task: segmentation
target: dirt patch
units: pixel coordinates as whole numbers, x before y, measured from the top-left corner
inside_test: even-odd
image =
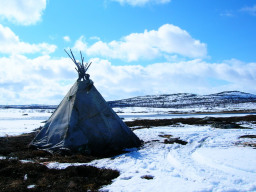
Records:
[[[164,141],[164,144],[172,144],[177,143],[182,145],[186,145],[188,142],[181,140],[179,137],[175,138],[171,135],[167,134],[163,134],[165,135],[158,135],[159,137],[166,138]]]
[[[168,139],[174,136],[167,134],[163,134],[165,135],[157,135],[160,137],[167,138]]]
[[[96,191],[103,185],[110,184],[113,179],[119,176],[119,172],[107,169],[102,169],[90,166],[69,167],[63,170],[49,169],[43,165],[55,161],[63,163],[85,163],[103,157],[78,154],[53,154],[46,151],[29,148],[29,144],[35,136],[36,132],[32,132],[32,133],[15,136],[0,137],[0,156],[5,156],[7,160],[0,160],[0,191],[10,192],[17,191],[55,191],[66,191],[70,192],[77,191]],[[30,160],[35,163],[22,163],[18,160],[25,160],[23,159]],[[111,156],[111,154],[106,154],[105,157]]]
[[[147,128],[161,126],[176,126],[180,124],[197,125],[209,125],[218,128],[242,129],[248,129],[237,124],[245,121],[247,122],[256,123],[256,115],[247,115],[249,116],[235,117],[220,117],[216,118],[216,117],[196,118],[185,118],[165,119],[154,119],[156,120],[143,119],[131,121],[126,122],[127,125],[133,129],[142,128]]]
[[[154,178],[154,176],[150,175],[144,175],[140,177],[143,179],[145,179],[150,180]]]
[[[27,191],[35,191],[39,192],[48,191],[52,191],[56,192],[61,191],[67,192],[80,191],[97,191],[101,186],[110,184],[113,179],[119,176],[119,172],[114,170],[106,169],[100,169],[95,167],[89,166],[71,166],[61,170],[53,169],[49,169],[45,166],[37,163],[22,163],[17,160],[0,160],[0,190],[7,192],[20,191],[18,192]]]
[[[201,115],[206,114],[232,114],[243,113],[245,114],[256,113],[256,111],[254,110],[222,110],[224,111],[219,111],[213,112],[209,111],[201,112],[197,112],[193,111],[185,112],[169,111],[168,110],[169,114],[182,114],[180,115],[185,114],[203,114]]]
[[[189,142],[184,141],[179,138],[167,138],[169,139],[165,139],[164,142],[166,144],[172,144],[177,143],[178,144],[185,145]]]
[[[33,132],[31,133],[25,134],[17,136],[14,136],[0,137],[0,156],[4,156],[8,158],[13,158],[13,157],[21,160],[28,159],[26,160],[31,160],[37,162],[46,162],[55,161],[63,163],[84,163],[89,162],[93,160],[105,157],[110,157],[121,153],[115,153],[93,156],[95,155],[87,155],[76,153],[78,154],[71,154],[67,153],[63,154],[57,153],[51,153],[47,151],[30,148],[29,149],[29,144],[35,136],[37,132]]]
[[[214,128],[225,129],[245,129],[245,127],[243,127],[235,123],[231,123],[219,122],[214,122],[210,125]]]
[[[255,148],[256,150],[256,143],[254,142],[244,142],[240,144],[242,144],[242,145],[246,147],[246,146]]]
[[[256,141],[253,139],[256,139],[256,135],[243,135],[238,138],[242,140],[236,143],[236,144],[242,146],[240,145],[247,147],[252,147],[256,149]],[[245,141],[243,139],[250,139]]]
[[[247,147],[251,147],[255,149],[256,149],[256,142],[254,141],[245,141],[247,142],[241,141],[239,141],[235,143],[235,145],[240,146]]]
[[[242,135],[244,136],[240,136],[239,138],[256,138],[256,135]]]

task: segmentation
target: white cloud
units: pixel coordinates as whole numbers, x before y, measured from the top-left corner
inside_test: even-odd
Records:
[[[124,4],[128,4],[134,6],[143,6],[143,5],[151,3],[156,4],[163,4],[168,3],[172,0],[111,0],[117,2],[118,2],[123,5]]]
[[[107,58],[120,59],[128,61],[136,61],[140,59],[152,59],[156,58],[169,56],[177,54],[186,57],[195,58],[199,58],[206,57],[207,51],[206,44],[202,43],[198,40],[192,38],[188,32],[176,26],[169,24],[165,24],[157,30],[153,30],[149,31],[145,30],[144,33],[133,33],[129,35],[124,37],[119,41],[112,41],[108,43],[101,41],[99,41],[89,46],[84,37],[82,36],[77,40],[74,46],[74,49],[84,51],[87,55],[92,56],[101,56]]]
[[[0,10],[0,16],[9,20],[10,21],[23,25],[29,25],[34,24],[39,21],[40,21],[43,11],[46,7],[46,0],[0,0],[1,9]]]
[[[68,58],[52,59],[48,56],[41,56],[34,59],[30,59],[24,56],[18,55],[13,55],[9,57],[4,57],[0,58],[0,104],[33,104],[37,103],[42,104],[58,104],[63,97],[67,92],[70,87],[74,81],[76,77],[76,73],[70,59]]]
[[[63,37],[64,41],[69,42],[71,41],[69,36],[65,36]]]
[[[147,66],[135,65],[128,65],[120,66],[112,65],[110,61],[97,58],[93,58],[91,66],[88,71],[96,87],[106,100],[111,100],[131,97],[139,95],[177,93],[183,92],[205,94],[214,93],[229,90],[238,90],[252,93],[256,93],[255,83],[256,81],[256,63],[244,63],[240,61],[234,60],[223,61],[222,63],[209,63],[199,59],[192,60],[173,63],[155,63]],[[58,104],[76,80],[77,76],[74,65],[69,58],[54,59],[49,56],[42,56],[32,59],[19,55],[12,55],[9,57],[4,57],[0,58],[0,104],[29,104],[33,103],[46,104]]]
[[[0,24],[0,45],[1,43],[0,49],[0,53],[9,54],[17,54],[32,53],[36,53],[40,52],[44,54],[48,54],[54,52],[57,46],[45,43],[35,44],[31,44],[24,42],[20,41],[19,37],[9,28],[4,26]]]
[[[241,10],[241,11],[246,12],[254,16],[256,16],[256,5],[251,6],[253,7],[250,7],[246,6],[248,7],[243,7]]]
[[[114,66],[107,60],[94,59],[90,71],[92,78],[95,82],[96,86],[100,91],[108,100],[111,99],[126,98],[139,95],[176,93],[184,92],[193,93],[206,94],[229,90],[238,90],[247,92],[256,93],[256,89],[254,85],[256,80],[256,63],[240,63],[235,60],[225,61],[222,63],[208,63],[198,59],[175,63],[158,63],[149,65],[145,67],[140,65],[120,66]]]

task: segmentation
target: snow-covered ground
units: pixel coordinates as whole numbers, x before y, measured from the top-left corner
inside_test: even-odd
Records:
[[[217,109],[210,113],[209,112],[195,113],[195,111],[192,112],[187,109],[188,110],[179,111],[175,111],[175,113],[168,112],[171,110],[167,108],[156,108],[130,107],[126,107],[124,108],[114,108],[114,109],[121,118],[125,121],[130,121],[140,119],[163,119],[184,118],[189,118],[193,117],[197,118],[214,117],[219,117],[240,116],[244,116],[252,114],[256,114],[255,112],[247,113],[227,113],[229,112],[222,113],[223,110],[218,110],[217,112]]]
[[[203,107],[183,108],[164,108],[144,107],[117,107],[113,108],[116,112],[120,114],[124,113],[127,115],[144,114],[142,113],[151,114],[182,114],[189,113],[187,114],[206,113],[217,113],[226,112],[226,113],[234,111],[251,110],[255,110],[256,106],[256,103],[241,103],[234,105],[230,105],[223,107],[209,107],[201,106]]]
[[[209,127],[191,126],[187,126],[181,127],[159,127],[151,129],[137,130],[134,132],[141,138],[147,141],[151,141],[157,139],[164,140],[157,135],[166,134],[171,134],[176,137],[180,137],[183,141],[188,141],[188,145],[172,144],[164,144],[160,142],[149,142],[144,147],[137,151],[133,151],[127,154],[121,155],[113,159],[110,158],[91,162],[90,165],[94,165],[98,167],[103,167],[117,169],[121,171],[121,176],[115,180],[113,184],[104,188],[111,191],[204,191],[256,191],[256,149],[235,146],[234,143],[239,140],[238,137],[245,134],[256,134],[255,130],[217,130]],[[153,176],[153,180],[148,180],[141,178],[145,175]]]
[[[111,106],[116,107],[125,107],[123,106],[132,107],[166,107],[173,111],[173,110],[182,112],[183,111],[189,111],[193,112],[200,111],[209,112],[223,110],[228,111],[245,109],[248,110],[255,110],[256,102],[256,95],[237,91],[226,91],[224,92],[207,95],[200,95],[188,93],[169,94],[140,96],[131,98],[114,101],[109,102]]]
[[[47,120],[51,114],[52,110],[50,109],[44,110],[46,109],[0,109],[0,136],[8,136],[18,135],[24,133],[28,133],[39,127],[43,125],[43,121]]]
[[[241,191],[256,191],[256,149],[235,144],[244,141],[249,141],[254,139],[239,139],[239,136],[246,135],[256,135],[256,125],[252,124],[243,125],[254,129],[217,129],[207,126],[181,125],[177,127],[171,126],[159,127],[155,127],[148,129],[139,129],[134,131],[146,144],[138,150],[134,149],[127,153],[111,158],[99,159],[86,164],[120,170],[120,176],[114,180],[112,184],[104,187],[102,190],[117,191],[171,191],[175,192],[210,191],[226,191],[230,192]],[[42,125],[42,121],[46,120],[51,114],[52,110],[29,110],[7,109],[0,109],[0,136],[13,135],[29,132]],[[143,108],[139,109],[123,109],[118,114],[123,117],[125,121],[138,118],[161,118],[165,116],[171,117],[167,113],[169,109],[154,109]],[[165,138],[158,136],[163,134],[172,135],[188,142],[188,145],[172,144],[163,144]],[[71,165],[71,164],[53,162],[47,165],[51,168],[64,168]],[[179,117],[192,117],[187,114]],[[226,116],[232,116],[236,114],[223,114]],[[153,179],[145,179],[146,176]],[[117,112],[122,109],[115,109]]]

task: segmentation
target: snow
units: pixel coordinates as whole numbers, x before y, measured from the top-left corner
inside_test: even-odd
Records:
[[[28,184],[27,189],[31,189],[35,188],[36,185],[29,185]]]
[[[185,108],[164,108],[144,107],[114,107],[113,109],[116,113],[120,115],[125,114],[125,115],[152,114],[188,114],[207,113],[220,113],[224,111],[228,112],[229,111],[250,110],[255,110],[256,106],[256,103],[252,103],[248,102],[250,103],[240,103],[234,106],[216,107],[213,108],[209,107],[199,106],[201,107]]]
[[[120,107],[125,107],[123,106],[132,107],[164,107],[168,107],[170,110],[184,112],[182,111],[196,112],[200,111],[209,112],[219,111],[226,110],[224,111],[241,110],[254,110],[256,105],[255,100],[256,102],[256,95],[241,92],[237,91],[227,91],[219,93],[208,95],[200,95],[185,93],[171,94],[142,96],[110,102],[111,106]]]
[[[0,109],[0,136],[9,136],[20,135],[20,134],[32,132],[34,129],[39,127],[43,125],[43,121],[47,120],[51,114],[51,110],[46,110],[26,109]]]
[[[192,111],[190,108],[178,109],[178,110],[174,108],[164,108],[142,107],[116,107],[112,109],[119,115],[120,119],[121,118],[125,121],[130,121],[138,119],[163,119],[184,118],[189,118],[193,117],[195,118],[216,117],[221,117],[240,116],[244,116],[252,114],[256,114],[256,113],[231,113],[225,112],[221,112],[226,110],[223,108],[215,108],[210,110],[203,110],[203,112],[198,108],[194,108]],[[245,108],[229,108],[231,112],[231,110],[251,109],[254,106],[248,105],[247,104]]]
[[[94,161],[88,164],[96,166],[116,169],[121,171],[121,175],[110,185],[103,188],[103,190],[116,191],[256,191],[256,153],[255,149],[242,147],[234,146],[234,142],[238,140],[238,137],[249,132],[246,130],[225,130],[215,129],[205,126],[187,126],[181,127],[159,127],[151,129],[137,130],[135,132],[140,138],[146,141],[150,141],[153,139],[162,139],[157,135],[164,134],[171,134],[184,140],[190,142],[186,145],[174,144],[165,144],[158,142],[152,142],[148,143],[138,151],[134,151],[127,154],[121,155],[113,159],[109,158]],[[154,177],[152,180],[141,179],[142,175],[150,175]],[[255,130],[248,131],[255,134]]]
[[[146,143],[139,149],[130,149],[127,153],[114,157],[95,160],[89,163],[76,163],[72,164],[66,163],[51,162],[47,166],[51,168],[63,169],[71,165],[81,165],[85,164],[103,168],[112,168],[120,171],[120,176],[113,180],[112,184],[103,187],[101,190],[131,192],[148,191],[197,192],[201,191],[204,192],[211,191],[218,192],[252,191],[256,191],[256,150],[250,147],[245,147],[235,144],[245,141],[255,141],[255,139],[238,138],[243,135],[256,135],[256,124],[246,123],[241,126],[250,127],[253,129],[215,129],[209,126],[180,125],[175,127],[173,126],[155,127],[148,129],[138,129],[133,132]],[[11,135],[17,135],[23,133],[28,133],[42,125],[42,121],[46,120],[51,115],[51,111],[43,110],[38,110],[0,109],[0,136]],[[116,110],[123,110],[119,115],[127,120],[139,118],[163,118],[192,117],[196,115],[181,115],[167,114],[170,109],[136,108],[121,108]],[[172,144],[163,144],[164,138],[158,135],[168,135],[172,135],[188,142],[188,145]],[[218,116],[240,116],[246,114],[218,114]],[[206,116],[217,114],[200,114],[195,117],[202,118]],[[142,176],[151,176],[153,179],[146,179]],[[27,186],[32,188],[33,186]]]

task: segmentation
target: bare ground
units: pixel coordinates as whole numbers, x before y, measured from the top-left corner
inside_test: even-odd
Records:
[[[216,117],[196,118],[184,118],[164,119],[156,119],[152,120],[148,119],[142,119],[131,121],[126,122],[127,125],[133,129],[147,128],[159,126],[179,126],[180,124],[199,125],[211,125],[211,126],[216,128],[231,129],[243,129],[247,127],[243,127],[239,125],[243,122],[245,122],[256,123],[256,115],[247,115],[249,116],[229,117]]]
[[[44,165],[37,163],[22,163],[17,160],[0,160],[0,191],[7,192],[13,192],[15,191],[20,192],[27,191],[40,192],[47,191],[62,192],[93,191],[97,191],[101,186],[106,185],[111,183],[113,179],[119,176],[119,172],[114,170],[106,169],[100,169],[95,167],[89,166],[71,166],[64,169],[56,170],[58,169],[49,169]]]
[[[29,144],[35,136],[36,132],[16,136],[0,137],[0,156],[4,156],[8,158],[4,160],[0,160],[0,191],[10,192],[11,191],[66,191],[97,191],[100,187],[111,183],[113,179],[119,176],[119,172],[114,170],[106,169],[101,169],[89,166],[79,166],[77,167],[71,166],[63,170],[49,169],[43,164],[54,161],[71,163],[78,162],[86,163],[96,159],[108,156],[112,156],[115,154],[105,154],[105,156],[94,156],[78,154],[53,154],[46,151],[33,149],[28,147]],[[256,115],[247,115],[249,116],[237,117],[228,117],[216,118],[212,117],[204,118],[185,118],[167,119],[145,120],[138,120],[126,122],[127,125],[133,129],[154,127],[159,126],[181,126],[182,124],[197,125],[210,125],[215,128],[230,129],[246,129],[239,124],[246,122],[256,124]],[[174,138],[170,135],[162,135],[160,136],[166,138],[166,143],[180,142],[180,144],[185,144],[187,143],[178,139],[180,138]],[[244,143],[244,146],[256,147],[256,142],[251,142],[249,143]],[[248,135],[246,136],[242,136],[239,138],[255,138],[255,135]],[[18,160],[24,160],[24,159],[33,161],[30,163],[22,163]],[[150,179],[152,178],[146,177],[144,179]]]
[[[34,137],[36,133],[32,133],[9,137],[0,137],[0,156],[4,156],[8,159],[0,160],[0,191],[7,192],[20,191],[18,192],[27,191],[52,191],[56,192],[61,191],[65,192],[82,191],[96,191],[104,185],[110,184],[114,178],[119,177],[119,171],[108,169],[102,169],[90,166],[71,166],[63,170],[49,169],[44,165],[54,161],[69,163],[81,162],[85,163],[103,157],[97,156],[93,156],[78,154],[53,154],[46,151],[33,149],[27,147]],[[29,163],[22,163],[18,160],[24,160],[24,159],[32,161]],[[34,185],[36,186],[30,189],[27,188]],[[105,156],[111,156],[111,154],[105,154]]]

